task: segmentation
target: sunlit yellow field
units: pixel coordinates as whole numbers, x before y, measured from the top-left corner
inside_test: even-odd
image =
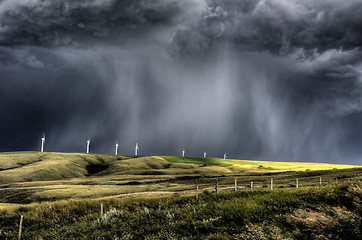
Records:
[[[21,152],[17,153],[0,153],[0,208],[9,206],[13,204],[70,199],[123,197],[148,197],[190,194],[194,191],[196,184],[200,184],[200,190],[213,190],[215,179],[219,179],[220,190],[232,188],[236,177],[239,182],[238,188],[247,188],[252,180],[256,189],[266,187],[270,178],[270,174],[274,175],[275,186],[288,186],[294,183],[294,175],[298,173],[301,178],[301,185],[309,183],[316,184],[319,178],[315,174],[303,176],[299,174],[317,171],[330,171],[321,173],[326,176],[323,182],[332,181],[337,176],[346,174],[337,169],[348,169],[350,177],[357,176],[358,166],[314,163],[278,162],[223,159],[213,158],[201,158],[166,156],[136,156],[110,155],[75,153],[55,153]]]

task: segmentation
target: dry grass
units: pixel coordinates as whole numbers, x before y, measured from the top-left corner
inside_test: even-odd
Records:
[[[354,227],[358,225],[359,221],[359,216],[343,207],[329,207],[323,208],[319,207],[317,210],[305,209],[299,209],[294,212],[295,213],[286,219],[288,223],[295,227],[293,234],[295,236],[304,237],[309,236],[310,239],[323,239],[327,240],[332,239],[340,239],[344,236],[346,231],[349,230],[345,228],[352,228],[351,232],[355,233]]]
[[[123,156],[76,153],[45,153],[33,152],[23,153],[12,153],[0,154],[0,202],[9,203],[28,203],[36,201],[52,201],[65,199],[99,198],[112,196],[119,197],[145,197],[178,194],[178,195],[189,194],[193,192],[196,184],[200,184],[200,191],[206,190],[213,191],[216,177],[220,180],[219,190],[231,189],[233,185],[234,175],[239,175],[239,189],[249,190],[250,181],[254,181],[254,190],[263,189],[270,183],[270,176],[264,174],[308,169],[313,170],[321,170],[339,168],[343,169],[357,166],[310,163],[289,163],[239,160],[227,160],[215,158],[193,158],[146,156]],[[291,187],[295,182],[295,177],[292,173],[279,174],[274,176],[275,189],[282,187]],[[319,178],[304,171],[299,186],[308,185],[312,182],[317,185]],[[337,173],[332,172],[334,177],[324,178],[324,182],[333,180]],[[349,177],[358,173],[350,172]],[[89,166],[93,166],[93,170],[89,170]],[[344,178],[345,173],[339,173]]]
[[[361,188],[357,183],[349,184],[345,184],[278,191],[237,191],[223,191],[218,195],[202,192],[197,202],[193,196],[166,197],[171,195],[171,191],[154,190],[146,195],[138,192],[122,194],[117,196],[94,199],[78,199],[62,200],[51,202],[33,203],[23,206],[10,205],[14,210],[0,209],[0,223],[1,229],[0,238],[15,239],[17,235],[19,215],[24,215],[24,239],[194,239],[194,235],[201,239],[356,239],[361,239],[361,217],[360,210]],[[168,188],[177,187],[182,184],[165,183]],[[100,206],[102,202],[105,215],[100,216]]]
[[[254,239],[261,240],[267,240],[271,239],[278,240],[282,240],[293,239],[288,237],[287,236],[286,238],[284,234],[282,234],[282,230],[276,226],[264,224],[258,224],[248,223],[250,224],[246,225],[246,229],[245,233],[235,235],[235,239],[246,240],[256,240]]]

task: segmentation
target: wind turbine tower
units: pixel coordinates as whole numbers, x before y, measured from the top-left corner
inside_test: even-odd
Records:
[[[185,149],[183,149],[182,152],[182,157],[185,157]]]
[[[138,155],[139,147],[138,148],[138,143],[136,143],[135,150],[135,155]]]
[[[89,153],[90,145],[90,139],[88,139],[87,142],[87,153]]]
[[[204,158],[206,158],[207,154],[208,153],[204,152]]]
[[[45,136],[45,133],[43,133],[43,137],[41,139],[41,152],[44,152]]]
[[[224,159],[228,158],[227,157],[227,154],[225,152],[224,154]]]
[[[119,145],[117,141],[115,147],[115,155],[118,155],[118,149]]]

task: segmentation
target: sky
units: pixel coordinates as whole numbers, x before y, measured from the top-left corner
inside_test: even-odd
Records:
[[[183,148],[188,156],[197,156],[222,157],[226,151],[228,158],[288,161],[299,161],[362,164],[362,2],[358,0],[182,0],[0,0],[0,152],[17,151],[39,151],[43,131],[46,135],[45,151],[85,152],[87,138],[91,140],[90,151],[94,153],[113,153],[118,141],[120,154],[133,154],[135,143],[139,144],[140,154],[155,155],[180,155]]]

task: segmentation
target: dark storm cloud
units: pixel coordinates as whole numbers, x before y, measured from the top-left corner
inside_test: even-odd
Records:
[[[134,31],[146,31],[145,27],[149,28],[161,25],[172,25],[180,18],[187,5],[194,6],[188,1],[167,1],[127,0],[118,1],[114,0],[98,1],[100,0],[82,1],[65,0],[59,1],[44,0],[22,1],[15,0],[15,1],[4,0],[0,2],[0,44],[5,45],[35,44],[38,45],[63,45],[76,44],[79,39],[96,38],[110,38],[115,37],[120,33],[119,29],[126,29]]]
[[[57,136],[57,140],[53,139],[53,150],[79,151],[83,140],[89,137],[102,139],[106,135],[114,142],[117,137],[117,124],[121,129],[122,119],[118,116],[124,113],[123,108],[128,109],[126,103],[113,104],[114,101],[121,101],[113,90],[118,80],[114,73],[115,62],[122,61],[127,62],[118,66],[128,72],[126,65],[137,64],[142,61],[127,63],[133,54],[128,51],[122,51],[128,47],[118,47],[121,43],[131,42],[131,49],[134,41],[146,45],[154,41],[153,32],[158,28],[168,28],[193,12],[185,12],[187,7],[193,8],[197,5],[187,1],[118,1],[114,0],[100,1],[45,1],[41,0],[25,1],[0,1],[0,64],[1,80],[0,87],[2,117],[1,150],[35,149],[37,145],[33,139],[43,131],[47,133],[48,139]],[[116,52],[123,57],[113,57],[111,52]],[[51,150],[52,142],[48,140],[48,144]],[[117,44],[115,48],[107,46]]]
[[[297,60],[304,63],[299,65],[307,67],[298,70],[298,74],[295,78],[301,77],[305,79],[302,83],[297,84],[298,88],[307,89],[318,98],[324,97],[331,93],[325,93],[322,88],[328,88],[337,98],[344,95],[349,95],[350,90],[354,93],[361,91],[356,86],[361,76],[360,68],[362,52],[362,2],[353,0],[345,2],[331,0],[319,2],[306,0],[302,1],[286,1],[280,0],[262,1],[208,0],[206,9],[197,21],[180,30],[175,35],[171,47],[172,54],[184,56],[206,56],[214,46],[222,42],[228,42],[240,51],[263,51],[282,56],[291,55]],[[315,81],[307,81],[308,78]]]
[[[115,140],[119,141],[121,153],[132,153],[135,142],[139,142],[142,154],[177,155],[185,147],[188,156],[201,156],[204,150],[210,156],[222,156],[226,150],[229,157],[308,161],[355,162],[361,152],[359,147],[362,130],[358,123],[362,121],[362,55],[361,51],[362,37],[362,2],[355,0],[346,1],[232,0],[185,1],[167,0],[115,0],[99,1],[2,0],[0,4],[0,124],[0,150],[33,150],[38,148],[43,130],[47,135],[47,151],[84,151],[86,139],[91,138],[91,151],[109,153],[113,151]]]
[[[89,66],[88,62],[84,60],[64,55],[55,50],[47,50],[35,47],[19,47],[8,53],[9,50],[4,51],[11,59],[4,64],[0,65],[1,78],[0,85],[0,93],[1,99],[0,103],[1,115],[1,150],[28,150],[37,149],[38,142],[33,139],[38,137],[41,132],[45,131],[49,137],[51,131],[57,126],[61,126],[66,125],[75,118],[83,119],[83,124],[73,129],[73,133],[77,129],[81,131],[87,118],[91,118],[94,112],[106,113],[106,101],[102,94],[107,95],[107,90],[98,80],[99,73]],[[78,50],[78,54],[84,57],[87,55]],[[71,66],[77,64],[77,68]],[[84,135],[88,132],[84,129]],[[87,69],[87,71],[77,69]],[[80,136],[86,138],[87,136]]]
[[[181,54],[189,52],[205,52],[213,43],[227,40],[243,50],[267,51],[272,53],[284,55],[299,50],[309,54],[318,53],[333,49],[348,50],[360,48],[362,44],[362,2],[357,0],[345,1],[330,0],[326,1],[287,1],[283,0],[257,1],[213,0],[209,0],[207,9],[197,22],[184,29],[177,32],[174,41],[175,48]]]

